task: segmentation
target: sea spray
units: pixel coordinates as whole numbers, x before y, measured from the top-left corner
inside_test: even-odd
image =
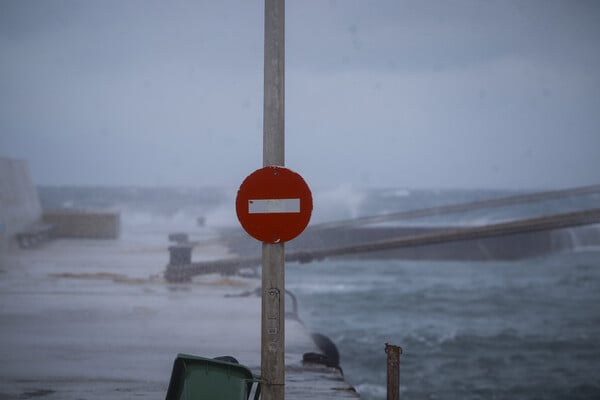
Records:
[[[364,215],[362,208],[364,201],[367,196],[367,191],[359,189],[349,184],[343,184],[335,187],[313,190],[313,215],[310,223],[317,223],[344,220],[355,218]]]

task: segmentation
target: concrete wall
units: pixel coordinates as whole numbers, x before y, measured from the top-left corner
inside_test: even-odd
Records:
[[[26,162],[22,160],[4,158],[0,158],[0,252],[6,251],[10,238],[17,232],[21,230],[28,225],[33,223],[41,218],[41,208],[37,192],[30,176]]]
[[[115,239],[119,237],[120,231],[120,215],[118,211],[98,210],[46,210],[43,215],[43,221],[54,226],[53,237],[72,238]]]

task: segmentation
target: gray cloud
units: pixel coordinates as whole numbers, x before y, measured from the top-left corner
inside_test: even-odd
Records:
[[[600,35],[600,8],[596,2],[360,1],[288,1],[286,5],[286,162],[317,186],[342,184],[420,187],[558,187],[597,183],[600,116],[600,56],[595,41]],[[60,2],[2,1],[0,11],[0,155],[27,159],[38,183],[181,185],[239,184],[245,175],[261,166],[263,2],[256,1],[198,2],[99,1],[95,2],[66,1]]]

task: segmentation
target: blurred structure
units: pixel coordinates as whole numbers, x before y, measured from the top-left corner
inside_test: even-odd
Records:
[[[40,220],[42,212],[38,196],[30,176],[26,162],[22,160],[4,158],[0,158],[0,251],[5,251],[11,238],[17,233],[29,228]]]

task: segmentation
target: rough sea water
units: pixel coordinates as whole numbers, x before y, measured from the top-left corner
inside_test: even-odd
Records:
[[[339,347],[342,368],[348,381],[356,387],[364,399],[386,399],[386,365],[385,342],[402,346],[400,382],[402,398],[412,399],[600,399],[600,251],[575,251],[531,260],[504,262],[447,262],[386,260],[382,261],[331,261],[308,265],[290,265],[287,269],[287,288],[295,293],[301,306],[300,315],[307,325],[332,339]]]
[[[578,228],[559,238],[570,241],[558,252],[539,257],[514,261],[439,261],[384,259],[380,260],[328,260],[307,264],[289,264],[286,269],[286,287],[296,295],[299,303],[299,315],[310,330],[327,335],[338,345],[345,378],[360,392],[362,399],[386,399],[386,342],[401,346],[401,399],[600,399],[600,245],[584,237]],[[48,206],[109,206],[121,209],[126,233],[137,232],[150,221],[161,222],[152,225],[158,234],[162,227],[195,227],[198,214],[206,218],[206,230],[236,224],[231,192],[216,189],[196,190],[136,189],[40,188],[41,200]],[[509,192],[380,190],[364,192],[342,187],[332,190],[316,192],[314,220],[319,222],[471,201],[514,194]],[[472,225],[598,207],[600,198],[597,194],[524,205],[427,218],[409,222],[418,225]],[[586,231],[600,231],[597,225]]]

